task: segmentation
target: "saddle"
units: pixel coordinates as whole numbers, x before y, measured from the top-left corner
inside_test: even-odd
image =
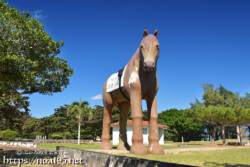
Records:
[[[124,68],[122,68],[122,69],[118,71],[119,85],[119,89],[122,95],[129,101],[131,100],[125,95],[123,90],[121,86],[121,80],[124,70]]]

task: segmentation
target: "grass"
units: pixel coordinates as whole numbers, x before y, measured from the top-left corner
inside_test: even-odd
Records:
[[[40,144],[39,148],[44,149],[56,149],[56,146],[62,146],[81,149],[86,149],[93,150],[100,149],[100,143],[83,143],[79,145],[72,143],[44,143]],[[210,143],[210,141],[192,141],[188,142],[184,142],[185,147],[184,148],[194,148],[208,146]],[[183,144],[181,142],[177,142],[167,141],[163,147],[165,149],[173,149],[182,148],[184,147],[178,147]],[[226,141],[226,145],[229,142],[237,142],[237,139],[227,139]],[[222,140],[217,140],[219,141],[215,141],[215,144],[222,145]],[[118,146],[113,146],[113,149],[116,149],[117,147]],[[250,142],[247,140],[243,142]]]
[[[86,143],[78,145],[74,143],[43,143],[41,144],[40,144],[39,148],[44,149],[56,149],[56,146],[61,146],[73,148],[89,150],[95,150],[100,149],[100,143]],[[175,143],[174,143],[170,145],[162,145],[163,149],[172,149],[183,148],[178,146],[181,144]],[[185,148],[189,148],[202,147],[202,145],[188,144],[190,145],[185,145]],[[113,149],[117,149],[117,146],[113,146]]]
[[[214,166],[225,167],[240,166],[245,167],[250,166],[250,149],[226,149],[228,150],[205,151],[200,151],[178,152],[168,153],[164,155],[154,155],[150,154],[146,155],[138,155],[127,153],[121,153],[116,155],[118,155],[134,157],[153,160],[162,161],[171,163],[175,163],[191,165],[200,166]],[[56,146],[62,146],[80,149],[91,150],[95,150],[100,149],[100,143],[85,143],[80,145],[69,143],[49,143],[47,144],[40,144],[39,148],[46,149],[56,149]],[[185,142],[184,145],[186,147],[178,147],[183,143],[179,142],[169,142],[162,146],[165,149],[169,149],[190,148],[205,147],[209,146],[209,142],[204,142],[192,141],[190,142]],[[223,141],[216,141],[215,144],[221,145]],[[113,146],[113,149],[117,149],[117,146]],[[236,140],[227,140],[233,142]],[[226,145],[222,147],[227,147]],[[220,147],[222,146],[217,146]]]
[[[245,167],[250,166],[250,149],[230,149],[228,150],[204,151],[184,152],[173,153],[169,153],[164,155],[150,155],[152,154],[144,155],[137,155],[128,153],[126,154],[116,154],[119,155],[133,157],[147,159],[161,161],[172,163],[184,164],[188,165],[201,166],[217,166],[224,167],[240,166]]]

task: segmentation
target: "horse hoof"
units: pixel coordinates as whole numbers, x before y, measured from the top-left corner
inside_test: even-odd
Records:
[[[109,142],[107,143],[101,143],[101,149],[104,150],[112,150],[112,147],[110,143]]]
[[[131,149],[130,150],[131,153],[135,154],[144,155],[148,153],[147,149],[145,148],[143,144],[139,144],[137,145],[132,145]]]
[[[150,144],[148,147],[148,151],[150,154],[163,155],[164,155],[164,150],[161,145],[157,143],[158,144]]]

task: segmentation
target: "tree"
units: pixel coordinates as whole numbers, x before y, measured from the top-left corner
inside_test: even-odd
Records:
[[[96,140],[96,137],[99,136],[101,137],[102,133],[103,117],[103,106],[96,105],[96,107],[95,105],[93,109],[92,112],[93,110],[93,115],[92,119],[85,124],[85,126],[87,126],[91,128],[90,134],[91,133],[93,141],[94,140]]]
[[[234,124],[238,126],[239,128],[239,134],[240,140],[240,144],[243,145],[243,139],[242,134],[243,128],[241,127],[250,123],[250,108],[246,108],[240,107],[236,106],[238,107],[233,108],[234,113],[233,118],[231,122],[231,124]]]
[[[241,97],[240,98],[240,106],[246,108],[250,108],[250,93],[246,93],[245,96]]]
[[[75,116],[72,114],[68,114],[68,105],[63,105],[65,106],[59,106],[61,107],[55,109],[55,113],[49,116],[45,117],[39,119],[28,116],[23,119],[22,133],[22,137],[33,139],[39,134],[40,135],[46,136],[48,138],[53,138],[52,133],[61,134],[63,138],[72,138],[72,135],[77,127],[77,121],[75,120]]]
[[[28,111],[22,111],[21,109],[23,105],[17,102],[15,103],[8,104],[6,103],[0,104],[0,130],[2,130],[9,129],[18,131],[20,136],[22,127],[24,122],[22,121],[29,115]]]
[[[32,19],[28,12],[20,12],[20,11],[8,6],[8,4],[1,0],[0,3],[0,77],[0,108],[14,106],[13,103],[17,103],[23,105],[24,109],[27,109],[28,101],[27,103],[28,98],[22,95],[35,93],[48,94],[52,94],[56,92],[61,92],[69,83],[69,77],[73,74],[73,70],[69,66],[66,60],[59,58],[60,48],[63,46],[64,42],[59,42],[51,38],[44,30],[44,26],[36,19]],[[17,110],[21,111],[20,108],[16,107]]]
[[[202,129],[202,125],[201,123],[193,122],[192,119],[188,118],[185,117],[184,113],[185,111],[183,110],[171,109],[170,110],[162,111],[164,112],[160,113],[158,117],[159,123],[169,126],[169,130],[168,128],[167,133],[171,133],[172,138],[171,139],[175,141],[179,141],[179,143],[182,139],[182,137],[184,137],[186,141],[195,140],[200,140],[201,138]]]
[[[64,126],[64,128],[59,128],[57,132],[59,132],[63,133],[66,138],[72,138],[72,134],[73,134],[77,126],[77,121],[75,120],[75,116],[71,114],[68,114],[68,106],[70,105],[63,105],[65,106],[60,106],[60,107],[55,109],[55,113],[52,115],[51,116],[51,117],[60,118],[56,120],[58,120],[58,124],[60,124]],[[68,134],[70,135],[67,135]]]
[[[36,136],[40,130],[41,126],[40,125],[40,120],[36,118],[31,117],[27,117],[24,121],[24,125],[22,127],[22,137],[30,139],[35,139]]]
[[[69,107],[68,105],[68,109],[69,113],[73,114],[76,118],[78,122],[78,146],[80,143],[80,135],[81,123],[83,119],[87,117],[87,121],[88,120],[92,119],[92,112],[90,107],[88,107],[89,103],[86,101],[81,102],[81,97],[79,102],[73,102]]]
[[[200,121],[209,123],[214,125],[213,137],[211,142],[212,144],[214,140],[215,134],[220,126],[222,127],[223,142],[225,145],[225,126],[230,125],[236,125],[240,126],[247,124],[247,113],[248,109],[250,105],[250,96],[247,92],[245,97],[240,97],[238,92],[234,93],[226,89],[222,86],[216,88],[211,84],[202,84],[204,92],[202,98],[202,102],[196,99],[195,103],[191,103],[191,110],[189,110],[188,114],[190,117]],[[242,114],[246,117],[243,119]]]
[[[207,107],[203,106],[201,107],[197,107],[187,111],[186,115],[194,120],[201,121],[199,122],[208,123],[214,125],[214,131],[213,129],[211,144],[213,144],[217,130],[222,126],[222,135],[225,136],[224,125],[229,124],[230,124],[233,118],[234,114],[233,109],[228,107],[223,107],[209,106]],[[225,140],[224,136],[223,139]],[[222,142],[225,143],[225,141]]]
[[[202,101],[200,101],[197,99],[196,98],[194,103],[190,103],[192,109],[193,108],[199,107],[206,106],[204,107],[213,106],[218,106],[229,107],[233,107],[239,104],[239,98],[240,98],[238,93],[234,93],[226,89],[221,85],[219,86],[221,87],[216,88],[211,84],[202,84],[203,90]]]

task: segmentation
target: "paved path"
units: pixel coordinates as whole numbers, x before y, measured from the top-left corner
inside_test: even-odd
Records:
[[[228,146],[224,147],[209,147],[193,148],[186,148],[172,149],[164,150],[166,154],[167,153],[171,153],[180,152],[195,151],[210,151],[219,150],[234,149],[243,149],[241,148],[246,149],[250,149],[250,147],[233,147]]]
[[[219,146],[217,147],[209,147],[193,148],[184,148],[170,149],[166,149],[164,150],[165,154],[170,153],[186,152],[189,151],[211,151],[218,150],[235,149],[250,149],[250,147],[234,146]],[[115,153],[129,153],[129,151],[125,150],[89,150],[92,151],[96,151],[101,152],[114,154]]]

